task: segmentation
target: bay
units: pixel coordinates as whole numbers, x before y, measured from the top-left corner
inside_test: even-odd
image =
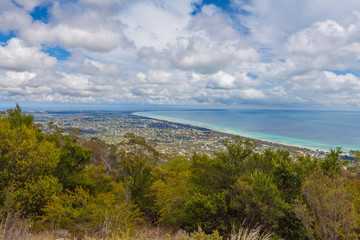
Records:
[[[182,123],[203,127],[218,131],[279,143],[327,151],[336,147],[341,147],[346,152],[360,149],[360,112],[338,111],[289,110],[243,110],[225,109],[223,110],[198,110],[154,111],[140,112],[132,113],[139,116]]]

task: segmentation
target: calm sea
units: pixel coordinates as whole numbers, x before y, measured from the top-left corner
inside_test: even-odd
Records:
[[[331,148],[342,147],[344,151],[355,150],[360,150],[360,112],[336,111],[304,111],[282,110],[190,110],[188,111],[160,111],[138,112],[134,113],[135,115],[187,124],[204,127],[214,130],[280,143],[305,147],[315,149],[328,150]]]

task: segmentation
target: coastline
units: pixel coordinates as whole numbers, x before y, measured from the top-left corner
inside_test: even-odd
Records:
[[[255,152],[261,152],[269,148],[274,150],[281,149],[287,149],[291,154],[302,155],[310,154],[311,156],[322,157],[326,156],[326,151],[316,150],[300,146],[269,141],[221,129],[183,121],[167,120],[149,116],[143,116],[140,111],[90,111],[68,112],[42,112],[34,113],[37,122],[46,126],[48,122],[53,121],[58,125],[65,128],[72,126],[79,129],[84,139],[95,137],[100,139],[108,143],[115,144],[123,141],[127,133],[132,133],[138,136],[144,137],[147,141],[152,142],[156,145],[156,149],[161,153],[172,155],[189,156],[195,152],[209,154],[226,150],[223,141],[233,139],[238,135],[243,141],[249,140],[255,144]]]
[[[285,143],[273,141],[268,140],[259,138],[246,134],[239,133],[231,130],[213,127],[208,125],[199,123],[199,124],[195,123],[191,121],[187,121],[168,117],[149,115],[143,114],[144,112],[132,112],[131,114],[138,117],[166,122],[169,123],[189,126],[193,128],[201,128],[205,130],[211,131],[226,135],[229,137],[233,138],[238,135],[242,140],[249,140],[255,143],[260,146],[267,146],[271,148],[277,148],[275,149],[284,148],[292,152],[297,151],[309,153],[309,152],[314,153],[318,153],[322,155],[328,153],[329,151],[324,149],[307,147],[299,145]]]

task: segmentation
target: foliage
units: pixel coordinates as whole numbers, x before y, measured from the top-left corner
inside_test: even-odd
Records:
[[[227,229],[228,225],[226,222],[227,214],[227,206],[224,192],[222,193],[217,193],[206,195],[199,193],[194,193],[185,204],[183,216],[183,220],[187,231],[193,231],[200,227],[208,234],[215,230],[217,230],[223,233],[230,229]]]
[[[19,105],[17,103],[16,106],[14,109],[9,109],[6,111],[7,115],[7,117],[6,117],[9,121],[11,125],[12,128],[16,128],[22,126],[24,126],[28,128],[33,128],[33,124],[34,118],[32,115],[27,115],[23,113]]]
[[[36,131],[23,125],[15,128],[11,128],[11,125],[8,119],[0,119],[0,190],[10,185],[14,185],[17,187],[21,187],[27,182],[35,181],[38,178],[43,175],[47,175],[52,174],[57,164],[59,157],[59,150],[51,142],[45,141],[39,142],[36,137]]]
[[[155,198],[155,207],[159,215],[159,221],[175,226],[180,227],[182,221],[181,217],[184,209],[185,204],[189,197],[188,177],[189,173],[189,161],[183,158],[175,158],[168,162],[166,166],[160,166],[154,169],[156,176],[159,180],[155,181],[152,185],[150,190]]]
[[[216,230],[214,232],[210,234],[206,234],[201,228],[200,226],[197,231],[192,232],[188,238],[184,238],[190,240],[221,240],[223,239]]]
[[[35,217],[44,213],[43,209],[47,204],[53,200],[53,198],[61,192],[62,188],[61,184],[57,181],[59,180],[53,176],[41,176],[37,181],[25,184],[24,188],[19,188],[15,191],[14,196],[17,206],[18,210],[24,215],[28,217]]]
[[[65,144],[61,150],[61,152],[57,166],[55,172],[55,174],[65,189],[72,191],[77,187],[80,186],[87,189],[91,187],[85,176],[86,164],[90,163],[91,155],[91,150],[84,149],[80,146],[75,144],[68,140]]]
[[[342,152],[341,148],[337,148],[334,150],[335,149],[330,149],[330,154],[327,155],[325,159],[321,162],[321,167],[325,174],[332,176],[338,174],[340,174],[341,170],[341,164],[339,158],[339,156]]]
[[[22,113],[21,108],[17,105],[15,109],[0,113],[0,217],[4,219],[2,230],[4,234],[4,226],[12,226],[9,219],[16,213],[18,218],[28,217],[31,222],[32,230],[66,228],[78,237],[90,236],[103,239],[127,239],[132,237],[143,220],[164,226],[175,232],[180,229],[185,229],[189,234],[182,235],[182,239],[326,239],[355,239],[360,232],[360,204],[359,151],[353,151],[354,160],[343,163],[340,159],[341,149],[330,150],[329,154],[323,159],[318,159],[308,156],[291,156],[288,151],[267,149],[261,152],[254,152],[254,145],[249,141],[243,141],[239,138],[224,142],[227,151],[217,153],[213,156],[195,154],[189,158],[181,157],[171,158],[156,151],[156,144],[148,142],[142,137],[127,133],[123,142],[111,145],[95,138],[88,140],[80,139],[79,129],[74,128],[64,129],[50,122],[47,133],[42,131],[42,126],[35,124],[33,116]],[[234,226],[241,226],[240,230],[233,232]]]
[[[353,158],[353,160],[351,161],[347,161],[346,163],[347,170],[355,174],[359,174],[360,172],[360,150],[354,151],[356,150],[352,150],[351,152],[350,150],[350,154]]]
[[[92,164],[86,168],[86,178],[91,182],[93,186],[92,189],[94,193],[94,194],[105,193],[113,191],[115,188],[115,184],[117,184],[113,181],[113,177],[107,174],[107,168],[102,164],[96,166]]]
[[[119,158],[120,172],[120,179],[124,184],[129,196],[129,200],[138,205],[144,211],[150,212],[150,206],[153,200],[150,196],[150,187],[153,181],[151,159],[141,154],[128,153],[122,152]]]
[[[53,176],[54,172],[59,160],[60,150],[51,142],[47,141],[40,137],[41,134],[32,125],[33,116],[21,114],[21,110],[18,105],[16,109],[7,111],[8,115],[0,117],[0,187],[1,199],[0,203],[4,206],[3,212],[13,211],[18,208],[24,216],[36,216],[42,213],[41,209],[51,200],[52,196],[61,190],[61,186]]]
[[[330,177],[325,175],[318,167],[314,172],[305,182],[302,189],[303,201],[297,200],[296,203],[296,212],[301,221],[304,225],[308,234],[311,239],[349,239],[352,235],[355,225],[355,214],[353,205],[347,192],[344,186],[344,181],[341,177],[337,176]]]
[[[43,218],[43,221],[50,222],[63,228],[69,229],[72,232],[78,234],[86,234],[86,230],[89,229],[93,231],[98,228],[98,233],[102,236],[108,236],[125,233],[128,231],[134,231],[134,228],[137,222],[141,221],[141,214],[135,205],[127,203],[123,200],[124,188],[120,185],[118,185],[116,191],[98,194],[97,196],[92,196],[85,190],[78,186],[73,193],[69,191],[60,195],[50,204],[45,209],[46,214]]]

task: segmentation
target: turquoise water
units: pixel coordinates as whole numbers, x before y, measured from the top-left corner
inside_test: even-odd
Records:
[[[281,110],[190,110],[188,111],[158,111],[138,112],[134,113],[135,115],[187,124],[204,127],[214,130],[280,143],[305,147],[315,149],[328,150],[331,148],[342,147],[344,151],[355,150],[360,150],[360,112],[336,111],[303,111]]]

